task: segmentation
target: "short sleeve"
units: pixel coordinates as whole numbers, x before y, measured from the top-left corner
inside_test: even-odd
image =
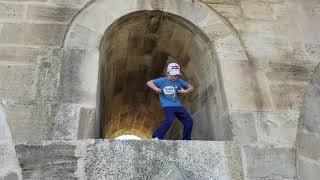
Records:
[[[180,83],[183,88],[188,88],[189,87],[189,83],[181,79],[180,78]]]
[[[160,87],[161,83],[163,80],[163,78],[159,78],[152,80],[152,81],[155,86]]]

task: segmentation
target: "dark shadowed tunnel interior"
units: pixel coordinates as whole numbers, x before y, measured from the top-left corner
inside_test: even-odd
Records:
[[[182,97],[182,101],[186,108],[190,113],[194,120],[193,134],[191,138],[202,140],[232,140],[232,135],[229,120],[224,92],[220,83],[219,66],[214,51],[211,47],[211,43],[205,35],[195,26],[188,21],[175,15],[158,11],[139,11],[122,17],[110,26],[105,33],[100,46],[100,63],[98,93],[98,110],[101,127],[101,137],[111,139],[124,135],[134,135],[144,139],[151,138],[151,134],[159,125],[162,120],[162,111],[158,100],[158,96],[146,86],[146,81],[165,75],[166,65],[171,62],[177,62],[182,68],[182,78],[194,85],[195,90],[192,94]],[[182,133],[182,125],[176,120],[165,139],[179,139]]]

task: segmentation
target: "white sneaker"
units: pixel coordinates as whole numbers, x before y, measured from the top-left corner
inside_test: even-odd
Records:
[[[159,138],[157,137],[155,137],[151,140],[159,140]]]

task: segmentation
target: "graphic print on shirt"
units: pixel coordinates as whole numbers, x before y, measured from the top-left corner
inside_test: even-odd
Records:
[[[166,86],[163,88],[163,92],[165,96],[169,98],[174,100],[176,97],[176,89],[177,87],[170,86]]]

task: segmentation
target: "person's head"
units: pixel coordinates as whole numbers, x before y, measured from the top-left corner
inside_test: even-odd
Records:
[[[169,78],[170,79],[174,80],[181,76],[180,70],[180,66],[176,63],[170,63],[167,67],[167,74]]]

